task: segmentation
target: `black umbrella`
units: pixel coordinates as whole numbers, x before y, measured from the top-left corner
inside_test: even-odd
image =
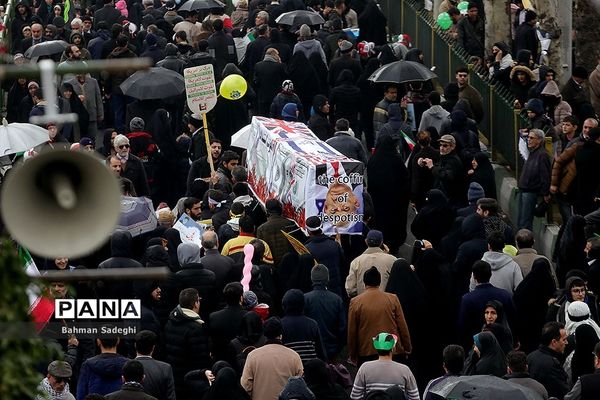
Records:
[[[542,396],[528,388],[491,375],[474,375],[470,376],[450,377],[444,380],[430,389],[431,392],[440,396],[445,399],[451,399],[455,400],[468,399],[505,400],[505,399],[518,400],[542,400]]]
[[[277,24],[290,26],[294,27],[298,27],[304,24],[309,25],[317,25],[322,24],[325,22],[321,15],[317,13],[312,11],[302,10],[294,10],[296,11],[287,12],[280,15],[275,21]]]
[[[120,86],[122,93],[140,100],[159,99],[180,95],[185,91],[185,82],[183,76],[169,69],[158,67],[154,67],[147,70],[138,71],[126,79]]]
[[[206,10],[214,8],[225,8],[225,4],[217,0],[189,0],[183,4],[177,11],[187,11]]]
[[[426,81],[438,76],[430,70],[424,65],[417,62],[400,60],[402,61],[393,62],[385,65],[376,70],[376,71],[367,79],[376,83],[400,83],[416,81]]]
[[[50,56],[55,54],[62,53],[69,45],[66,41],[60,40],[53,40],[36,44],[30,47],[24,54],[27,59],[38,58],[42,56]]]

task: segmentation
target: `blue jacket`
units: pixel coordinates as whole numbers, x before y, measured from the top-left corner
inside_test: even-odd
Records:
[[[328,358],[330,360],[342,349],[346,341],[347,321],[347,313],[340,296],[326,289],[325,285],[317,284],[313,284],[313,290],[303,295],[305,303],[304,310],[306,316],[311,318],[317,322],[323,343],[324,348]]]
[[[123,366],[129,360],[119,354],[107,353],[102,354],[89,358],[82,364],[77,387],[77,400],[83,400],[89,393],[97,393],[103,395],[120,390],[122,383],[121,379]]]

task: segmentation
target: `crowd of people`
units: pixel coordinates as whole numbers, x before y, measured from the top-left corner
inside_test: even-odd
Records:
[[[525,162],[519,177],[519,218],[514,228],[499,209],[494,170],[476,129],[485,112],[480,93],[469,82],[470,68],[457,67],[454,82],[372,83],[368,78],[381,66],[401,59],[426,64],[423,53],[408,42],[387,43],[386,18],[374,0],[260,0],[227,2],[204,11],[177,11],[186,2],[144,0],[91,2],[21,1],[10,24],[14,62],[23,64],[28,48],[54,39],[67,41],[65,52],[46,56],[66,65],[84,60],[149,57],[154,65],[182,74],[186,67],[213,64],[217,86],[229,75],[240,74],[248,81],[248,91],[235,101],[220,97],[208,115],[207,133],[199,116],[188,112],[183,96],[141,101],[125,95],[119,86],[132,71],[59,77],[58,112],[78,114],[77,123],[47,124],[49,141],[13,160],[17,164],[55,147],[100,154],[120,181],[123,195],[149,197],[156,208],[158,228],[141,236],[118,230],[100,250],[76,260],[34,258],[40,270],[103,269],[169,267],[169,278],[160,282],[128,281],[52,282],[49,293],[55,298],[141,299],[142,318],[135,336],[95,338],[77,334],[54,340],[62,355],[48,364],[39,389],[51,398],[85,400],[142,398],[173,399],[437,399],[436,389],[461,375],[493,375],[531,391],[539,398],[589,399],[599,392],[600,349],[599,302],[595,294],[600,292],[600,239],[596,237],[598,174],[593,173],[600,142],[594,85],[598,68],[589,77],[591,91],[587,91],[588,72],[577,66],[567,84],[560,89],[552,69],[540,63],[538,43],[534,41],[536,15],[516,1],[514,44],[495,43],[487,60],[483,43],[483,3],[471,2],[463,18],[453,0],[441,2],[456,23],[449,33],[473,56],[479,57],[490,69],[476,69],[510,88],[528,120],[519,142]],[[316,136],[343,154],[364,164],[366,185],[362,199],[364,227],[362,235],[324,235],[322,218],[307,214],[304,244],[309,253],[300,255],[283,232],[298,236],[299,232],[276,197],[260,204],[249,185],[245,154],[231,144],[231,135],[250,123],[252,115],[306,123]],[[38,81],[23,77],[1,83],[8,90],[7,121],[21,123],[46,112],[46,96]],[[534,250],[533,222],[554,198],[564,223],[551,260]],[[183,215],[212,226],[202,234],[201,245],[183,241],[174,224]],[[307,9],[324,17],[324,25],[283,26],[275,21],[282,13]],[[249,291],[241,285],[247,246],[253,251]],[[410,259],[398,257],[406,244],[409,229],[416,239]],[[73,320],[50,321],[73,327]],[[409,225],[409,209],[417,214]]]

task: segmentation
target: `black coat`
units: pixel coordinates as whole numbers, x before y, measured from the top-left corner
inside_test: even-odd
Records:
[[[310,111],[314,96],[320,93],[319,77],[315,69],[303,53],[298,51],[299,52],[294,53],[290,61],[288,68],[289,77],[294,84],[295,92],[301,100],[306,117],[310,116]]]
[[[177,396],[179,398],[185,398],[184,379],[185,374],[193,370],[205,368],[209,368],[211,364],[209,349],[208,331],[200,317],[194,317],[185,313],[179,305],[170,313],[168,322],[165,327],[166,351],[166,361],[172,366]]]
[[[254,86],[257,94],[258,114],[262,116],[268,116],[270,106],[275,96],[279,93],[282,84],[285,79],[287,79],[287,72],[284,64],[272,61],[259,61],[254,67]]]
[[[537,381],[544,385],[550,397],[556,397],[561,399],[569,392],[570,388],[565,370],[562,367],[562,355],[545,346],[540,346],[537,350],[528,355],[527,360],[530,376]]]
[[[451,203],[455,206],[461,206],[465,204],[466,191],[463,166],[459,157],[453,152],[449,154],[440,156],[439,162],[435,163],[432,169],[434,180],[433,188],[438,189],[445,193]]]
[[[410,157],[409,170],[411,178],[411,200],[416,206],[417,210],[421,209],[425,201],[426,193],[433,188],[434,178],[431,170],[424,166],[418,165],[418,160],[421,158],[429,158],[433,160],[434,164],[438,162],[440,155],[438,151],[432,147],[423,148],[418,144],[413,148],[413,152]]]
[[[182,266],[182,269],[175,274],[175,280],[179,290],[187,288],[193,288],[197,289],[201,298],[202,297],[200,315],[207,321],[210,313],[214,311],[216,307],[215,300],[215,286],[216,280],[215,275],[213,272],[206,269],[199,263],[190,263]]]
[[[101,21],[105,21],[108,27],[111,27],[113,24],[122,22],[125,19],[123,15],[121,15],[120,11],[115,8],[110,4],[106,4],[104,7],[96,11],[95,11],[93,20],[95,25],[94,28],[97,29],[97,23]]]
[[[425,239],[431,242],[434,248],[439,248],[441,239],[450,231],[453,223],[455,214],[449,202],[449,199],[438,189],[431,189],[426,196],[427,199],[424,206],[416,216],[411,225],[411,230],[417,240]],[[391,187],[387,186],[385,193],[389,191]]]
[[[598,205],[593,199],[600,194],[600,178],[599,174],[595,173],[597,164],[600,157],[600,144],[593,142],[587,142],[578,149],[575,158],[575,162],[577,173],[575,184],[575,199],[574,206],[577,213],[581,215],[585,215],[597,209]]]
[[[396,150],[395,140],[390,136],[384,136],[379,142],[375,152],[368,162],[368,191],[373,200],[375,211],[375,220],[374,227],[383,232],[385,242],[393,255],[406,240],[407,211],[410,193],[410,179],[402,158]]]
[[[461,295],[467,292],[469,287],[469,282],[474,262],[481,259],[483,255],[487,250],[487,243],[483,218],[476,214],[473,214],[464,219],[461,228],[461,233],[463,240],[459,247],[452,267],[457,293]]]
[[[211,313],[209,320],[211,343],[211,352],[215,360],[227,360],[229,342],[242,333],[242,326],[243,318],[246,312],[239,306],[228,306],[221,310]]]
[[[351,71],[353,75],[353,83],[357,82],[362,72],[362,68],[359,60],[357,60],[343,54],[342,56],[334,60],[330,63],[329,70],[329,85],[333,87],[337,82],[339,76],[344,69],[347,69]]]
[[[336,86],[330,91],[329,101],[333,116],[336,121],[341,118],[345,118],[350,122],[350,126],[355,130],[355,134],[358,135],[357,126],[358,120],[358,116],[361,106],[361,93],[359,88],[354,84],[355,80],[350,70],[342,70],[338,76]]]
[[[344,256],[342,248],[333,238],[321,234],[319,235],[310,237],[306,243],[306,246],[317,262],[326,266],[329,271],[329,280],[328,289],[341,296],[343,287],[341,275],[341,266]]]
[[[372,42],[376,45],[379,46],[387,44],[387,19],[375,1],[370,1],[358,17],[358,24],[360,32],[357,42],[365,41]],[[352,5],[354,9],[354,4],[352,4]]]
[[[231,36],[223,31],[213,33],[208,39],[209,45],[214,52],[214,57],[216,61],[215,76],[217,80],[224,78],[223,70],[228,63],[232,63],[237,64],[237,57],[235,49],[235,44]]]
[[[537,35],[536,28],[528,23],[522,23],[517,27],[515,35],[515,40],[514,44],[515,50],[513,54],[518,54],[519,51],[524,49],[530,51],[533,58],[534,62],[538,63],[538,53],[539,41]]]
[[[128,179],[132,182],[136,192],[137,196],[149,196],[150,194],[145,168],[142,161],[137,157],[132,154],[129,154],[125,167],[121,174],[121,176]]]

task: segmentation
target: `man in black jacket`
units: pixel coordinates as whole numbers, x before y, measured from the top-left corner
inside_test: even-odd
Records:
[[[470,56],[475,56],[481,58],[484,56],[484,33],[485,25],[483,19],[479,15],[477,4],[473,2],[469,2],[467,12],[467,16],[461,19],[457,24],[458,38],[458,42],[459,46],[463,47]]]
[[[281,61],[278,50],[274,48],[268,48],[265,53],[263,60],[257,63],[254,67],[254,73],[253,78],[258,100],[257,103],[257,115],[268,117],[272,101],[278,93],[284,80],[288,77],[285,66]]]
[[[115,23],[121,23],[124,19],[119,10],[117,10],[114,6],[113,0],[104,0],[104,7],[96,11],[95,11],[93,20],[95,29],[99,21],[105,21],[108,26],[110,26]]]
[[[120,160],[122,169],[121,176],[128,179],[133,183],[137,196],[149,196],[149,188],[145,168],[141,159],[130,153],[130,143],[128,138],[123,135],[117,135],[113,142],[116,153],[116,157]]]
[[[565,371],[562,367],[563,354],[567,341],[567,336],[566,331],[561,323],[552,321],[545,324],[542,330],[541,343],[539,349],[529,354],[527,360],[531,377],[544,385],[550,397],[556,397],[562,399],[569,390],[567,375]]]
[[[440,146],[440,156],[439,161],[434,164],[433,160],[429,158],[425,158],[421,160],[422,165],[431,169],[434,179],[433,188],[441,190],[448,198],[453,206],[464,206],[466,191],[464,185],[464,172],[462,163],[455,150],[456,146],[456,140],[453,135],[443,135],[439,140]]]
[[[528,134],[527,141],[529,155],[523,166],[520,178],[518,182],[519,196],[519,204],[518,229],[533,229],[534,210],[539,196],[543,196],[546,202],[550,202],[550,194],[549,190],[550,186],[551,166],[550,160],[543,145],[545,139],[545,135],[543,131],[539,129],[531,129]]]
[[[166,360],[173,368],[173,372],[177,398],[185,399],[187,394],[184,385],[184,377],[186,373],[196,369],[208,368],[211,364],[208,341],[208,331],[199,315],[201,299],[196,289],[188,288],[181,291],[179,297],[179,305],[170,313],[168,322],[165,327],[166,349]]]
[[[236,282],[231,282],[226,285],[223,291],[223,295],[227,305],[224,309],[211,313],[209,319],[211,343],[211,353],[215,360],[228,360],[228,345],[231,340],[242,333],[242,326],[243,318],[246,313],[241,306],[243,291],[242,283]]]
[[[155,348],[157,337],[154,332],[148,330],[144,330],[137,333],[135,337],[135,346],[137,355],[136,360],[142,364],[144,369],[144,379],[142,383],[145,391],[149,394],[161,400],[175,400],[175,391],[172,366],[162,361],[155,360],[152,356]]]
[[[515,50],[513,54],[518,54],[519,51],[525,49],[531,51],[534,62],[538,63],[538,50],[539,42],[536,31],[537,15],[533,10],[527,10],[525,16],[525,21],[516,29],[514,47],[515,45]]]

